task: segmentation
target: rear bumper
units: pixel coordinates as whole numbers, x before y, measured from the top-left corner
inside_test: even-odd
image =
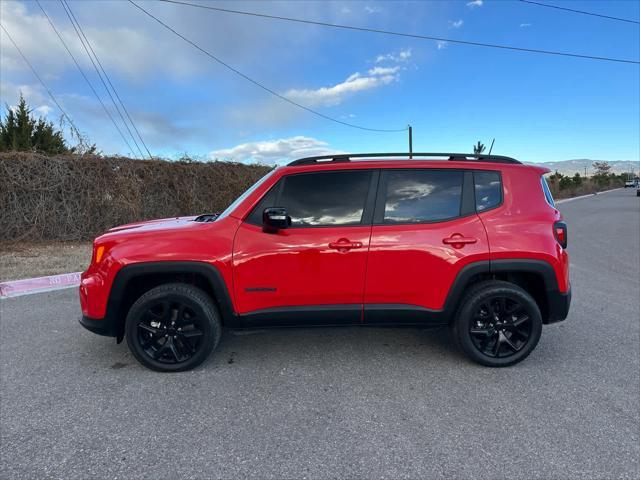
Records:
[[[571,302],[571,287],[569,287],[568,291],[564,293],[557,291],[551,291],[547,292],[549,314],[545,323],[553,323],[565,320],[568,315]]]
[[[113,337],[117,337],[117,329],[115,323],[107,317],[100,319],[94,319],[83,315],[79,320],[80,324],[88,330],[94,333],[105,336]]]

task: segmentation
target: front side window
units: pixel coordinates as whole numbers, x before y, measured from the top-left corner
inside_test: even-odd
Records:
[[[392,170],[386,172],[386,193],[384,211],[384,223],[416,223],[440,221],[460,216],[463,179],[463,172],[452,170]]]
[[[292,227],[323,226],[359,225],[362,219],[371,179],[371,171],[342,171],[338,172],[321,172],[292,175],[283,178],[284,184],[276,206],[285,208],[292,221]]]
[[[502,185],[499,172],[493,171],[474,171],[475,196],[476,208],[478,212],[492,208],[498,205],[502,202]]]
[[[217,218],[217,221],[229,215],[239,205],[249,196],[273,175],[276,170],[272,170],[269,172],[255,183],[226,208]]]

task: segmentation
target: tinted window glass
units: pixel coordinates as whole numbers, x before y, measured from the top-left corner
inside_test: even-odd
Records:
[[[545,177],[541,177],[541,182],[542,186],[545,196],[546,199],[549,204],[550,205],[555,208],[555,203],[547,182]]]
[[[496,206],[500,204],[502,200],[502,188],[500,175],[498,172],[486,171],[474,171],[475,191],[476,211],[482,211]]]
[[[371,177],[371,171],[348,171],[342,172],[312,173],[286,176],[283,190],[277,206],[286,208],[288,213],[292,220],[292,226],[347,225],[355,225],[360,223],[363,213]]]
[[[460,215],[463,178],[463,173],[458,171],[415,170],[387,171],[387,184],[384,217],[384,223],[411,223],[436,221],[453,218]]]
[[[265,208],[277,206],[275,205],[277,193],[279,189],[279,186],[282,180],[276,184],[263,197],[249,215],[246,220],[249,223],[256,225],[262,225],[262,216]]]

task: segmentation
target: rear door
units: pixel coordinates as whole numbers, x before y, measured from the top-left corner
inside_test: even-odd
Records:
[[[489,250],[486,232],[476,212],[473,178],[473,172],[454,169],[395,169],[382,171],[372,230],[364,300],[364,322],[391,324],[395,322],[414,323],[441,321],[436,313],[444,307],[446,297],[456,276],[463,266],[476,260],[489,260]]]
[[[277,324],[323,324],[360,323],[361,317],[366,265],[378,172],[374,170],[341,170],[341,171],[301,173],[285,176],[267,193],[239,228],[235,237],[233,258],[235,299],[237,308],[245,323],[250,326],[262,323]],[[292,221],[291,227],[268,234],[262,230],[261,213],[266,207],[285,207]]]

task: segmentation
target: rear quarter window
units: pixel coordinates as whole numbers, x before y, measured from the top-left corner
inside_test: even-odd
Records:
[[[502,203],[502,183],[500,173],[496,171],[474,171],[474,180],[475,194],[476,210],[479,212],[494,208]]]

